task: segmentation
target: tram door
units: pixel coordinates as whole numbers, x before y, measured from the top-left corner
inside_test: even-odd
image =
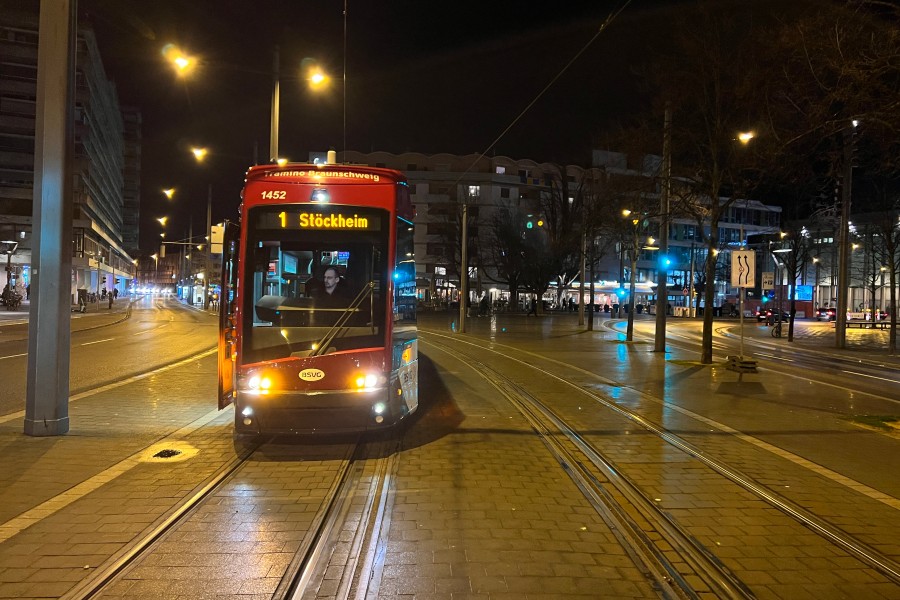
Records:
[[[235,313],[237,306],[238,261],[240,241],[240,228],[237,224],[226,221],[224,227],[221,290],[219,309],[218,356],[218,409],[223,409],[233,402],[235,390],[235,357],[237,346],[237,326]]]

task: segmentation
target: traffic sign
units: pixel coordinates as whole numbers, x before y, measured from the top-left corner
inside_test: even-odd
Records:
[[[762,272],[762,281],[761,286],[763,290],[775,289],[774,288],[775,275],[774,272]]]
[[[744,288],[753,286],[755,281],[755,251],[736,251],[732,252],[731,273],[731,283],[732,287]]]

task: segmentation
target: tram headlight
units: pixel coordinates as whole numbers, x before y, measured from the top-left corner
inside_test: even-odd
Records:
[[[384,414],[386,410],[386,406],[385,403],[379,402],[373,406],[373,411],[376,415],[380,415]]]
[[[355,380],[356,387],[359,389],[371,389],[376,387],[383,379],[383,377],[375,373],[367,373],[358,375]]]
[[[253,375],[248,381],[248,388],[253,391],[266,392],[271,388],[272,383],[271,379],[267,376]]]

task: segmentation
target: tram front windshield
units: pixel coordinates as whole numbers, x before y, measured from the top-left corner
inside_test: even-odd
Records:
[[[340,206],[293,205],[250,209],[248,217],[248,229],[243,307],[243,362],[254,362],[290,357],[303,357],[384,345],[385,294],[387,279],[388,212],[380,209]]]

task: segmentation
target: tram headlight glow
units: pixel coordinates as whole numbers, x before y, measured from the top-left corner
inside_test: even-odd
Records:
[[[265,391],[270,389],[272,384],[271,380],[268,376],[264,376],[254,375],[248,381],[248,385],[249,389],[256,391]]]
[[[373,407],[373,412],[377,415],[381,415],[385,413],[386,409],[386,405],[381,402],[377,402]]]
[[[355,384],[358,389],[371,389],[378,385],[381,378],[378,374],[372,373],[358,375],[355,379]]]
[[[246,417],[250,417],[252,416],[254,412],[252,408],[249,406],[247,406],[242,409],[241,414],[242,416]]]

